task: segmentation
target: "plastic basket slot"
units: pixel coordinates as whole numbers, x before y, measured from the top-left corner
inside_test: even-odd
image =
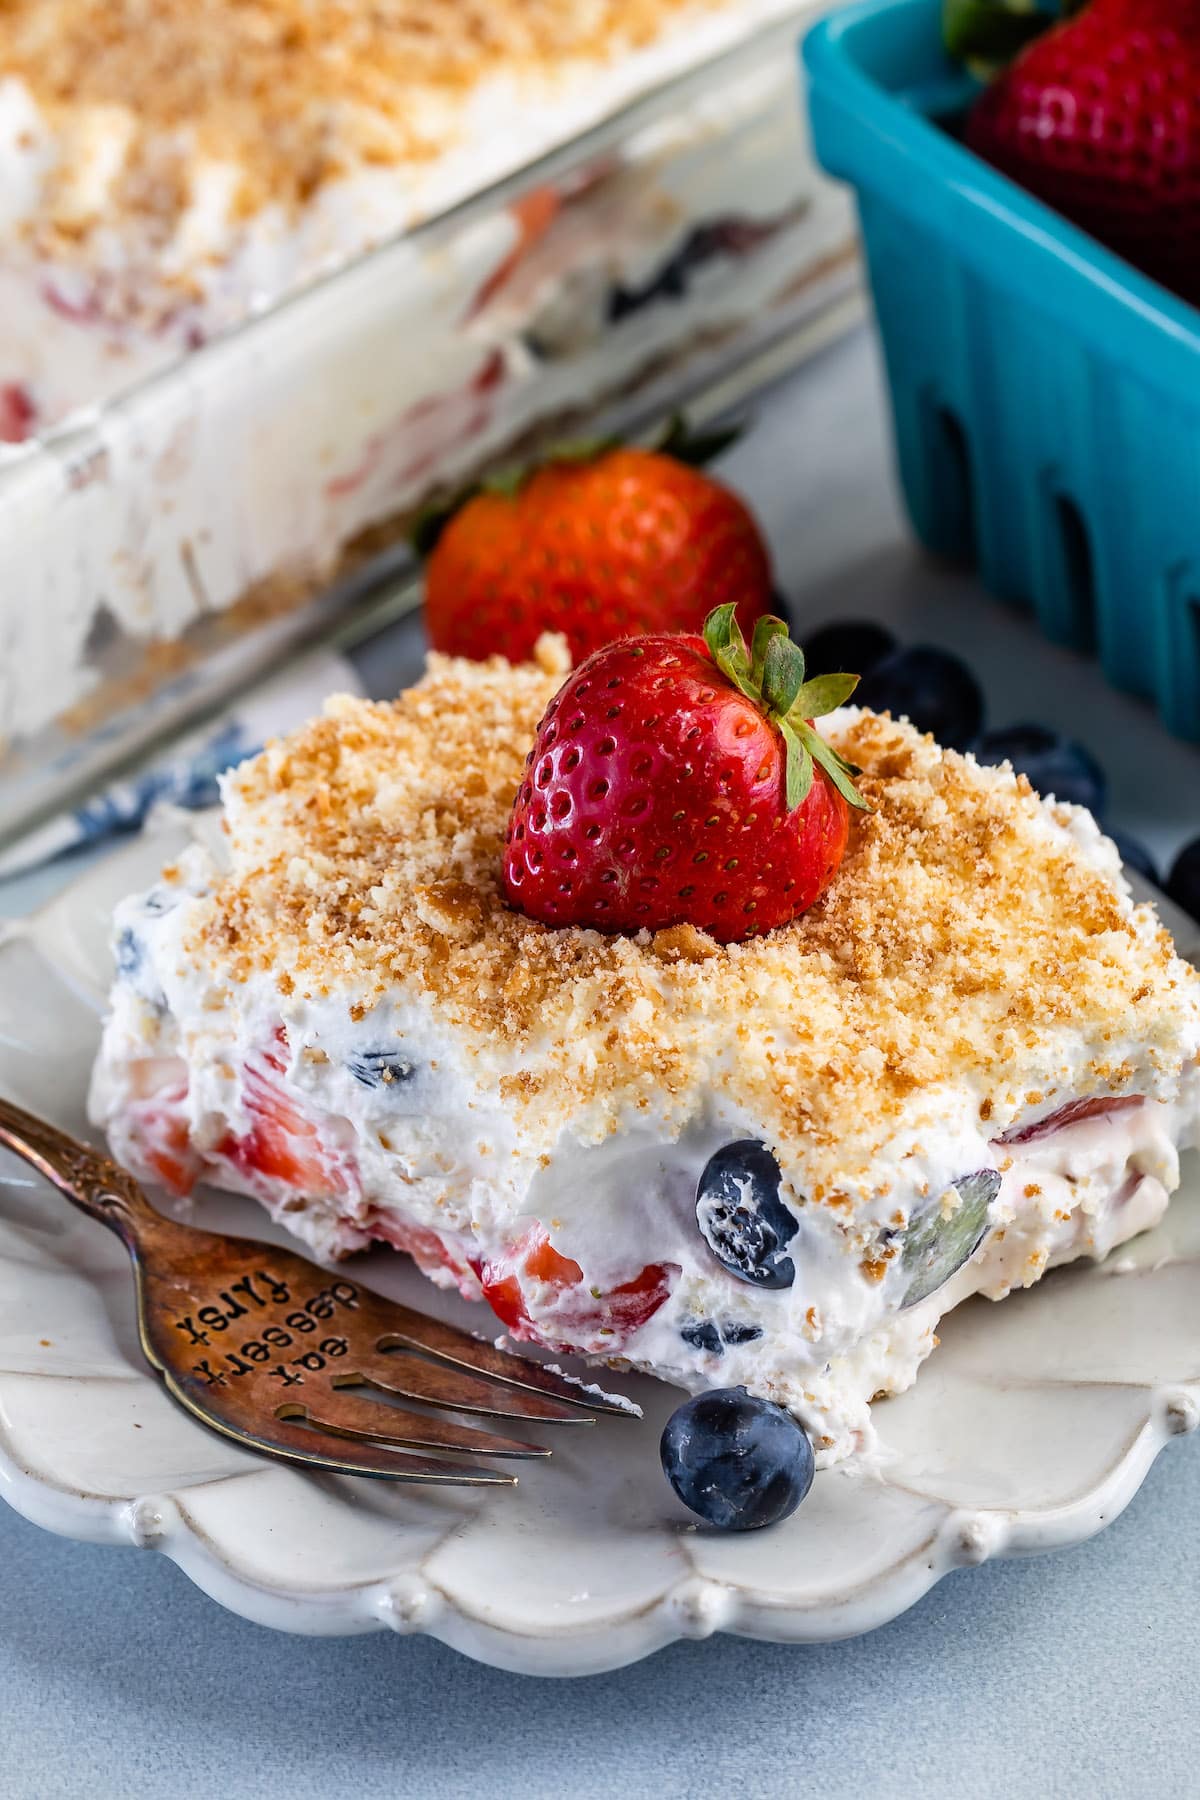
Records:
[[[936,523],[936,542],[933,547],[944,554],[973,564],[977,559],[977,531],[973,458],[969,437],[958,413],[932,392],[922,396],[922,422],[933,519]]]
[[[1094,562],[1091,537],[1083,512],[1071,496],[1059,489],[1050,494],[1050,529],[1052,534],[1054,583],[1052,605],[1043,619],[1044,627],[1052,638],[1084,651],[1094,650],[1096,640],[1096,595]]]

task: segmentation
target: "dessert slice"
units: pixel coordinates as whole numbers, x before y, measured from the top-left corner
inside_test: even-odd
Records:
[[[118,971],[92,1093],[92,1113],[128,1165],[182,1193],[200,1179],[252,1195],[322,1255],[341,1256],[378,1239],[408,1253],[435,1282],[487,1300],[512,1337],[654,1373],[693,1390],[741,1385],[794,1411],[826,1465],[870,1443],[869,1402],[911,1384],[943,1313],[977,1291],[998,1299],[1076,1256],[1097,1257],[1158,1220],[1179,1177],[1179,1149],[1200,1139],[1200,975],[1178,958],[1151,908],[1131,903],[1114,849],[1085,811],[1042,801],[1009,767],[984,768],[891,719],[843,707],[814,732],[815,683],[795,691],[786,667],[708,660],[700,639],[631,640],[600,652],[566,681],[552,641],[531,666],[432,660],[425,679],[391,706],[334,698],[321,718],[237,771],[225,788],[230,868],[195,850],[117,913]],[[814,845],[824,859],[808,911],[738,943],[720,907],[752,925]],[[611,931],[567,914],[592,877],[615,899],[610,923],[643,906],[646,929]],[[758,731],[789,747],[793,702],[807,709],[794,756],[738,761]],[[778,818],[778,834],[741,865],[729,842]],[[761,807],[741,804],[749,778],[760,780]],[[664,659],[639,691],[635,664]],[[675,805],[676,781],[693,782],[690,805]]]

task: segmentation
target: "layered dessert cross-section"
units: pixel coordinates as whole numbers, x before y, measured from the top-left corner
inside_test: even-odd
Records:
[[[1041,800],[1009,767],[986,768],[885,717],[844,707],[827,721],[829,741],[863,771],[857,785],[873,810],[855,819],[842,867],[811,910],[766,935],[727,945],[688,924],[624,935],[536,923],[506,903],[501,880],[506,826],[538,722],[564,677],[545,639],[537,666],[432,661],[425,679],[392,705],[334,698],[324,716],[245,766],[226,782],[227,869],[196,848],[117,914],[117,978],[93,1087],[92,1110],[123,1162],[180,1193],[203,1181],[253,1196],[323,1256],[343,1256],[378,1240],[410,1254],[433,1281],[489,1303],[512,1337],[659,1375],[692,1390],[742,1385],[793,1410],[827,1465],[870,1445],[870,1401],[906,1388],[933,1347],[939,1317],[975,1292],[1000,1299],[1074,1257],[1097,1257],[1158,1221],[1179,1178],[1179,1151],[1200,1141],[1200,975],[1178,957],[1151,907],[1132,903],[1114,849],[1087,812]]]
[[[20,441],[121,390],[281,299],[512,174],[655,87],[728,50],[792,7],[793,0],[561,0],[480,5],[474,0],[253,0],[8,0],[0,16],[0,441]],[[705,144],[724,137],[715,94],[589,176],[593,200],[543,187],[494,223],[459,261],[450,312],[435,273],[418,266],[411,278],[447,329],[431,333],[433,350],[470,336],[552,349],[622,315],[672,282],[702,287],[712,265],[741,259],[794,221],[797,177],[786,151],[796,132],[793,71],[783,68],[747,114],[738,96],[723,166],[701,167]],[[688,216],[698,178],[710,185],[699,216]],[[552,230],[556,216],[572,200],[572,231]],[[540,255],[515,286],[508,279],[535,247]],[[485,325],[481,317],[507,285],[503,309]],[[770,136],[752,128],[773,113]],[[533,291],[549,275],[556,294]],[[755,160],[768,145],[776,165]]]

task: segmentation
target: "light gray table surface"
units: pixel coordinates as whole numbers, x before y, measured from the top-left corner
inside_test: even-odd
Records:
[[[1200,1445],[1185,1440],[1165,1454],[1126,1513],[1081,1550],[954,1573],[907,1615],[865,1639],[813,1649],[722,1639],[676,1646],[631,1669],[570,1683],[496,1674],[424,1639],[307,1640],[274,1634],[224,1613],[162,1558],[53,1539],[0,1506],[0,1800],[160,1800],[198,1793],[233,1800],[334,1800],[335,1796],[605,1797],[812,1796],[987,1800],[1170,1800],[1200,1791]],[[1148,709],[1111,692],[1085,660],[1048,647],[1025,620],[989,602],[969,575],[932,564],[911,545],[895,496],[874,344],[860,331],[774,390],[725,466],[769,528],[781,581],[801,628],[837,614],[882,617],[910,641],[934,641],[964,652],[986,684],[993,723],[1051,720],[1087,742],[1111,773],[1111,823],[1139,835],[1162,858],[1200,829],[1200,753],[1167,738]],[[371,691],[386,692],[415,671],[418,629],[400,626],[358,659]],[[0,913],[24,912],[70,873],[60,868],[0,888]]]

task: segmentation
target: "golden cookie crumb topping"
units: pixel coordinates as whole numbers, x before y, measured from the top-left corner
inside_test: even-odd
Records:
[[[723,947],[689,925],[635,937],[544,927],[509,909],[498,879],[508,814],[540,716],[562,678],[562,654],[544,641],[538,667],[431,659],[427,676],[392,705],[335,697],[320,718],[242,767],[226,799],[234,869],[193,913],[186,953],[236,984],[266,974],[286,993],[340,1000],[358,1017],[398,990],[416,998],[461,1047],[465,1063],[552,1139],[559,1128],[597,1137],[646,1110],[682,1124],[706,1093],[749,1122],[784,1158],[802,1156],[817,1201],[851,1192],[902,1125],[910,1134],[965,1088],[970,1116],[998,1135],[1035,1093],[1045,1099],[1152,1089],[1156,1074],[1169,1081],[1200,1046],[1200,976],[1179,960],[1150,907],[1134,907],[1117,881],[1115,854],[1084,815],[1040,801],[1024,778],[942,749],[904,723],[850,709],[831,718],[829,736],[864,771],[860,785],[875,810],[854,820],[847,857],[826,896],[799,920],[762,938]]]

